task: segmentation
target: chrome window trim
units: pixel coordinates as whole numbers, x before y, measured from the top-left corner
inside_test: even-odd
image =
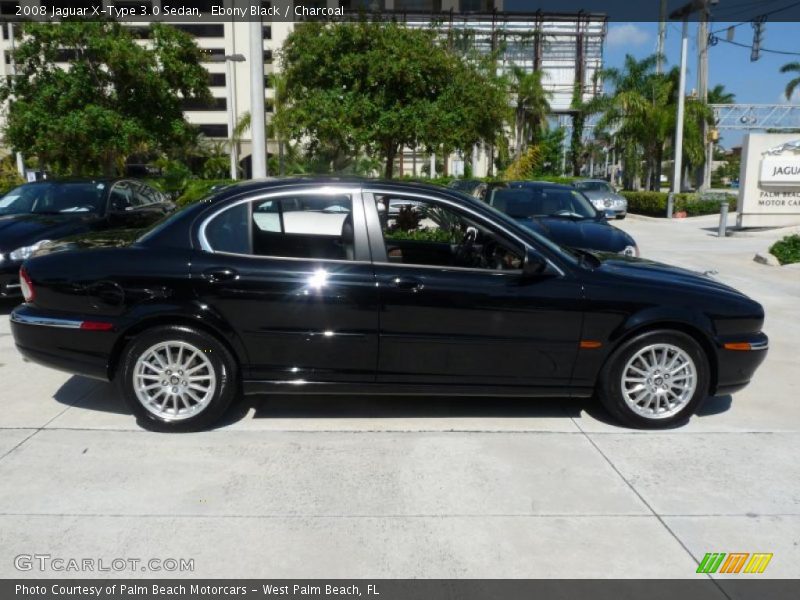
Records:
[[[355,212],[356,196],[361,194],[361,188],[349,186],[344,187],[334,186],[322,186],[322,187],[298,189],[284,188],[274,191],[253,195],[249,195],[224,206],[213,212],[202,220],[197,230],[197,234],[201,249],[206,252],[214,254],[256,258],[278,260],[318,261],[350,264],[365,263],[369,264],[369,261],[362,261],[339,259],[323,259],[273,256],[227,252],[214,250],[209,243],[205,234],[208,223],[222,213],[243,204],[288,195],[342,195],[347,194],[351,195],[352,211]]]
[[[448,199],[430,195],[422,194],[418,192],[393,190],[384,188],[364,186],[363,193],[368,194],[395,194],[401,196],[408,196],[446,204],[455,208],[469,213],[482,223],[487,224],[492,228],[499,230],[519,243],[525,248],[530,248],[539,251],[529,243],[504,227],[502,225],[489,220],[483,215],[468,207]],[[558,272],[559,276],[565,276],[565,271],[548,257],[543,256],[546,262]],[[483,272],[503,272],[489,269],[454,267],[460,269]],[[373,264],[388,264],[397,267],[399,263],[391,263],[377,262]],[[417,265],[409,264],[410,267],[423,267],[427,265]],[[451,267],[435,267],[438,268],[448,269]]]
[[[26,325],[41,326],[68,329],[80,329],[83,321],[79,320],[54,318],[55,317],[40,317],[25,315],[20,315],[15,312],[12,312],[10,319],[13,322]]]

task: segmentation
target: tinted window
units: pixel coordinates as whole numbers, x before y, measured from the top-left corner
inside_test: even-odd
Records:
[[[491,206],[513,218],[520,219],[532,217],[551,216],[559,216],[579,218],[592,218],[596,217],[596,211],[588,200],[579,192],[565,188],[547,187],[512,187],[514,188],[492,190],[488,201]]]
[[[352,198],[348,195],[298,195],[255,201],[249,204],[241,204],[225,211],[210,221],[206,229],[206,238],[211,248],[216,251],[255,254],[253,255],[295,258],[352,260],[354,255],[354,237],[352,217]]]
[[[109,200],[111,211],[120,212],[130,210],[140,205],[140,199],[134,196],[132,185],[128,182],[122,182],[114,185],[111,191]]]
[[[399,195],[375,195],[376,205],[381,223],[388,262],[419,265],[474,268],[492,270],[516,270],[522,267],[523,253],[520,247],[484,224],[448,205]]]
[[[26,184],[13,189],[0,199],[0,215],[19,214],[47,214],[101,212],[106,186],[103,182],[47,182],[43,183]]]

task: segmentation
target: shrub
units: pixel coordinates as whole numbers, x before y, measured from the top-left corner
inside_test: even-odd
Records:
[[[632,192],[623,190],[622,194],[628,201],[628,211],[635,214],[657,217],[666,217],[668,198],[669,194],[664,192],[640,191]],[[674,212],[686,212],[688,216],[696,216],[720,213],[720,197],[700,196],[696,194],[675,194]],[[736,210],[737,201],[736,195],[726,194],[730,211]]]
[[[659,192],[639,191],[630,192],[625,191],[620,193],[628,200],[628,212],[641,215],[660,217],[666,216],[667,202],[667,194]]]
[[[211,188],[218,185],[226,185],[232,183],[232,180],[224,179],[216,180],[189,180],[176,200],[176,203],[180,208],[196,202],[211,194]]]
[[[781,265],[797,263],[800,263],[800,234],[794,234],[785,237],[774,244],[770,247],[769,252],[777,258]]]

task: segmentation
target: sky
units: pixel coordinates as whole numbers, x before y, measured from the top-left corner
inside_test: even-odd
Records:
[[[782,55],[763,52],[759,61],[750,62],[750,49],[738,47],[724,42],[727,27],[736,23],[711,23],[711,31],[723,29],[719,34],[720,42],[709,49],[709,89],[720,83],[729,91],[735,94],[737,103],[753,103],[780,104],[787,103],[784,93],[787,82],[793,77],[779,72],[780,67],[787,62],[800,61],[800,22],[771,22],[765,23],[762,48],[793,52],[798,52],[798,56]],[[653,22],[611,22],[608,26],[608,34],[604,56],[605,67],[621,67],[626,54],[631,54],[640,59],[656,52],[658,24]],[[668,67],[680,65],[681,24],[677,23],[668,23],[665,51]],[[697,23],[689,23],[689,47],[687,81],[687,93],[697,88]],[[753,30],[749,22],[736,28],[734,42],[752,45]],[[722,131],[722,145],[727,147],[741,143],[741,134],[728,131]],[[800,90],[791,99],[792,104],[800,104]]]

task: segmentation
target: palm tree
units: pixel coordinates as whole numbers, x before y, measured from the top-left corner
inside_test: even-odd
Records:
[[[511,70],[511,89],[514,100],[514,119],[513,124],[515,135],[515,158],[519,159],[528,143],[538,138],[540,133],[546,129],[547,125],[546,118],[550,111],[549,101],[553,94],[544,89],[542,82],[543,71],[526,72],[523,68],[514,65]]]
[[[718,84],[708,91],[707,100],[708,104],[731,104],[735,103],[735,94],[726,90],[724,84]]]
[[[602,115],[596,126],[598,130],[608,131],[614,137],[623,157],[626,187],[633,187],[640,177],[642,164],[646,167],[644,180],[646,187],[657,191],[660,186],[661,167],[668,144],[674,144],[674,138],[679,74],[676,68],[662,75],[655,70],[659,56],[654,55],[639,61],[628,54],[622,69],[605,69],[599,76],[614,87],[613,93],[602,96],[589,103],[588,110]],[[699,100],[692,100],[686,103],[683,149],[688,164],[697,165],[704,161],[702,126],[703,121],[710,122],[711,115],[707,105]],[[724,90],[715,88],[715,93],[724,94]]]
[[[795,91],[800,85],[800,62],[795,61],[783,65],[780,70],[781,73],[795,73],[799,75],[790,80],[787,84],[785,90],[785,98],[790,102]]]

